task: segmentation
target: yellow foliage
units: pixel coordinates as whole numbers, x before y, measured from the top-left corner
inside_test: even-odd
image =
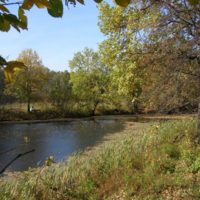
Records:
[[[48,158],[47,159],[45,162],[45,166],[51,166],[52,163],[56,163],[54,161],[54,156],[51,156]]]
[[[128,6],[130,4],[130,0],[115,0],[116,3],[121,6],[124,7]]]
[[[9,13],[10,12],[6,7],[1,4],[0,5],[0,10],[5,11],[3,12],[8,12]]]
[[[51,9],[52,7],[52,5],[49,1],[45,0],[24,0],[23,5],[22,3],[22,8],[28,10],[29,10],[33,7],[34,3],[38,8],[46,8],[44,7]]]
[[[22,69],[26,67],[23,62],[14,61],[10,61],[6,63],[7,67],[4,68],[4,71],[5,77],[7,81],[7,82],[11,83],[12,81],[12,72],[13,74],[15,70],[18,69]]]
[[[188,2],[192,5],[197,5],[199,1],[197,0],[188,0]]]
[[[78,2],[84,5],[84,0],[77,0]]]
[[[34,4],[32,0],[24,0],[24,1],[21,7],[24,9],[29,10],[32,8]]]
[[[25,24],[27,24],[27,18],[24,14],[24,10],[20,7],[19,6],[18,12],[19,18],[21,21],[22,22]]]
[[[49,1],[45,0],[34,0],[35,5],[39,8],[46,8],[44,7],[51,9],[52,7],[52,5]]]
[[[0,20],[0,30],[4,32],[4,31],[7,32],[10,30],[10,22],[5,19],[4,19],[2,23]]]

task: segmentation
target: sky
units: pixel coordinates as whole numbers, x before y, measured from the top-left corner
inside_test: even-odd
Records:
[[[99,13],[94,0],[85,0],[85,5],[82,5],[78,2],[75,8],[74,5],[64,6],[64,13],[62,18],[54,18],[49,15],[46,9],[39,9],[35,6],[29,11],[25,11],[25,14],[28,18],[28,30],[21,30],[20,33],[13,28],[8,32],[0,32],[0,55],[8,61],[16,59],[21,52],[26,49],[30,48],[37,52],[42,60],[44,66],[49,68],[51,70],[57,71],[61,71],[70,70],[68,66],[68,61],[73,59],[75,53],[79,51],[83,51],[85,47],[93,48],[96,52],[98,49],[98,44],[102,42],[105,38],[105,37],[97,25]],[[11,13],[17,15],[18,6],[14,5],[7,7]],[[109,4],[112,0],[106,0]]]

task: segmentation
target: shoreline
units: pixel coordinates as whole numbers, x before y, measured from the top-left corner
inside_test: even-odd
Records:
[[[73,121],[90,120],[108,120],[127,119],[137,119],[141,118],[148,119],[167,119],[165,120],[174,119],[192,119],[197,117],[197,114],[175,114],[170,115],[154,114],[140,114],[136,115],[110,115],[96,116],[77,118],[58,118],[54,119],[38,120],[31,120],[7,121],[0,121],[0,124],[11,124],[30,123],[39,123],[58,122],[69,122]]]

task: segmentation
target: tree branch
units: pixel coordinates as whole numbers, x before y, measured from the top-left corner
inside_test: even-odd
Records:
[[[26,152],[22,154],[17,155],[14,159],[5,166],[0,172],[1,175],[11,163],[12,164],[17,158],[18,158],[22,156],[32,152],[36,150],[34,149],[31,150]]]
[[[20,2],[8,3],[3,4],[1,5],[7,6],[11,5],[15,5],[18,4],[16,5],[21,4],[24,2],[22,1],[18,1]]]

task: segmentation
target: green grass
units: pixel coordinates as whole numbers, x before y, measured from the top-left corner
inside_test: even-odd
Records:
[[[25,172],[12,174],[1,178],[0,187],[0,199],[4,199],[13,200],[11,199],[36,200],[60,199],[69,200],[114,200],[118,199],[129,200],[144,200],[171,199],[178,200],[180,199],[195,200],[200,198],[200,146],[196,145],[195,138],[197,120],[180,120],[174,121],[152,124],[151,128],[142,132],[134,132],[118,133],[115,140],[111,140],[105,143],[98,149],[75,154],[70,158],[67,164],[60,163],[55,166],[45,167],[30,170]]]

